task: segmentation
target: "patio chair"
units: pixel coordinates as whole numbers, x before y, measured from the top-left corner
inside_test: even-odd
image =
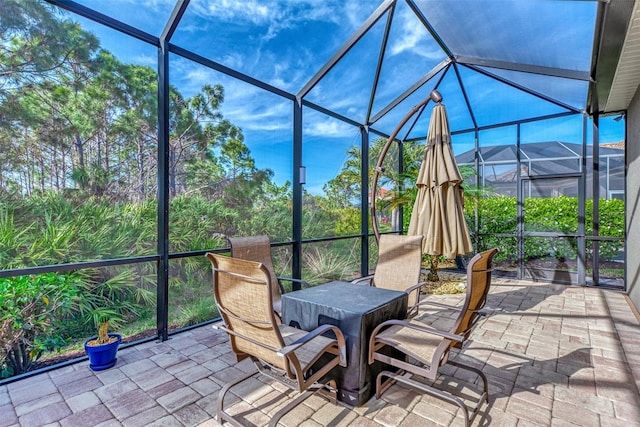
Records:
[[[281,294],[287,292],[282,282],[298,283],[303,287],[311,286],[304,280],[277,276],[273,264],[271,253],[271,243],[268,235],[256,235],[258,236],[238,237],[232,237],[228,238],[230,244],[232,257],[262,263],[267,270],[270,277],[270,282],[278,285],[272,287],[273,303],[273,309],[281,318]]]
[[[310,332],[279,324],[272,309],[272,293],[270,289],[274,285],[266,268],[260,263],[208,253],[206,255],[212,265],[214,296],[225,325],[213,326],[228,333],[232,350],[238,362],[248,358],[252,360],[260,373],[276,380],[301,394],[272,417],[270,425],[276,425],[280,417],[317,391],[321,391],[336,403],[336,384],[334,379],[327,380],[329,372],[337,365],[346,366],[345,340],[340,329],[332,325],[323,325]],[[220,392],[217,405],[218,421],[222,424],[225,420],[237,426],[243,425],[224,410],[224,398],[228,391],[234,386],[253,376],[255,371],[225,385]]]
[[[391,320],[384,322],[375,328],[370,338],[369,349],[369,364],[377,360],[396,368],[397,372],[383,371],[378,375],[376,382],[376,397],[379,398],[386,389],[396,382],[400,383],[456,405],[461,408],[465,417],[465,426],[469,426],[477,414],[482,404],[488,401],[488,389],[486,376],[478,369],[450,359],[450,352],[454,347],[461,348],[463,343],[467,340],[485,303],[491,280],[491,263],[498,249],[491,249],[475,255],[469,262],[467,270],[467,289],[464,303],[459,308],[441,304],[431,304],[440,311],[432,313],[425,312],[409,321]],[[482,388],[477,399],[454,392],[457,387],[446,387],[444,382],[436,380],[442,375],[448,376],[452,371],[445,369],[448,365],[475,374],[482,384]],[[472,402],[468,409],[463,397]],[[455,378],[464,378],[468,377],[457,373]],[[382,382],[382,377],[388,377],[387,381]],[[393,352],[389,352],[389,347],[394,348]]]
[[[418,314],[420,290],[425,283],[419,281],[421,272],[422,254],[422,236],[412,236],[389,234],[382,234],[379,240],[379,258],[373,275],[362,277],[351,282],[356,284],[367,282],[372,286],[388,289],[408,292],[408,302],[407,317],[412,317]]]

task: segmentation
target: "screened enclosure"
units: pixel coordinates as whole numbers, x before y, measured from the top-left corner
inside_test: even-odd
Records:
[[[105,313],[130,342],[159,338],[217,318],[206,252],[228,253],[228,236],[270,235],[277,274],[304,279],[314,284],[366,275],[376,264],[377,252],[368,204],[376,196],[384,207],[379,219],[382,232],[406,232],[432,104],[427,102],[400,130],[387,156],[379,188],[370,188],[371,171],[385,142],[408,111],[438,89],[448,110],[454,152],[465,178],[465,210],[476,252],[498,246],[497,269],[503,274],[567,284],[624,287],[625,110],[602,110],[598,84],[605,84],[613,47],[627,29],[611,23],[621,16],[628,21],[633,3],[589,1],[451,1],[438,0],[218,2],[201,0],[133,1],[7,0],[0,5],[2,40],[0,103],[2,109],[0,289],[36,301],[57,301],[39,308],[51,321],[34,329],[30,337],[2,337],[11,344],[2,364],[3,378],[16,378],[47,367],[53,349],[71,353],[93,332],[93,319]]]

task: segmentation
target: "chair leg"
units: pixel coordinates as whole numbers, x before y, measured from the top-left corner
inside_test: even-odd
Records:
[[[252,372],[232,382],[226,384],[219,392],[217,406],[218,422],[222,425],[225,420],[237,427],[242,427],[242,425],[237,421],[229,414],[225,412],[223,408],[223,404],[224,398],[227,392],[234,386],[244,381],[252,376],[256,374],[256,372]]]
[[[317,393],[322,395],[328,399],[333,405],[337,404],[337,385],[335,380],[331,379],[325,383],[325,385],[317,390]]]
[[[458,406],[463,412],[465,420],[465,427],[469,427],[479,410],[483,402],[488,401],[488,397],[486,377],[478,370],[472,367],[458,363],[453,364],[450,360],[449,363],[454,365],[460,368],[469,370],[479,375],[483,382],[483,392],[475,406],[474,410],[469,415],[469,410],[462,399],[426,384],[417,382],[411,379],[411,376],[401,375],[388,371],[383,371],[378,374],[377,381],[378,388],[381,383],[381,377],[386,376],[391,380],[399,382],[437,398]]]
[[[380,399],[381,395],[396,382],[396,379],[388,376],[384,375],[388,377],[386,381],[382,382],[381,380],[383,375],[379,375],[378,375],[376,379],[376,399]],[[396,376],[410,375],[411,374],[406,374],[406,370],[398,369],[395,373]]]
[[[329,399],[331,403],[336,404],[337,400],[337,388],[335,380],[330,380],[325,383],[312,386],[301,394],[291,402],[277,412],[271,419],[269,423],[270,427],[276,426],[280,418],[315,393],[321,394]],[[255,372],[246,375],[232,382],[228,383],[220,390],[218,398],[217,407],[218,421],[221,425],[226,421],[237,427],[243,427],[243,425],[234,419],[232,415],[224,411],[223,404],[226,393],[234,386],[255,375]]]
[[[328,397],[334,405],[336,402],[337,390],[335,380],[330,380],[326,383],[309,389],[303,392],[302,394],[282,408],[272,417],[269,423],[269,427],[275,427],[280,419],[294,408],[312,395],[316,393],[322,394]]]
[[[477,404],[471,416],[471,420],[473,420],[481,407],[483,402],[489,404],[488,381],[486,377],[482,371],[472,366],[460,363],[455,361],[449,360],[448,363],[455,367],[469,371],[474,373],[481,379],[482,383],[483,390],[481,395],[478,400]]]

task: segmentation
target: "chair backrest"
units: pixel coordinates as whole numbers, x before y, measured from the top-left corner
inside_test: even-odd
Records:
[[[422,255],[422,236],[411,236],[388,234],[382,234],[379,239],[379,258],[375,270],[373,281],[374,285],[378,287],[400,291],[404,291],[408,288],[419,283],[421,269]],[[412,293],[409,296],[408,306],[413,306],[416,302],[417,293]]]
[[[219,311],[226,325],[232,349],[239,361],[249,356],[253,356],[285,371],[290,374],[288,359],[277,355],[276,350],[284,346],[284,341],[280,332],[272,307],[272,301],[270,287],[273,287],[266,269],[261,263],[207,253],[206,256],[212,264],[214,297]]]
[[[467,268],[467,288],[465,300],[461,310],[460,315],[451,331],[455,334],[464,336],[467,339],[478,317],[479,312],[485,305],[491,282],[492,262],[493,257],[497,254],[498,250],[494,248],[477,254],[469,261]]]
[[[230,244],[232,257],[261,263],[267,271],[270,279],[272,296],[274,303],[279,302],[281,298],[281,294],[276,273],[273,264],[271,254],[271,244],[268,235],[256,235],[258,236],[238,237],[231,237],[228,239]]]

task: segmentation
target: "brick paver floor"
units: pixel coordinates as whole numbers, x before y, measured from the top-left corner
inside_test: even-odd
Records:
[[[640,326],[624,295],[615,291],[495,278],[487,305],[491,314],[480,322],[460,357],[483,370],[489,379],[490,400],[472,424],[506,426],[640,426]],[[235,363],[225,335],[207,326],[176,335],[164,343],[148,343],[120,350],[118,364],[113,368],[100,372],[92,372],[85,361],[0,387],[0,426],[218,426],[215,416],[218,391],[228,381],[254,369],[250,362]],[[281,419],[282,426],[463,426],[462,416],[451,405],[394,384],[379,400],[374,397],[363,406],[355,408],[332,404],[320,396],[313,396]],[[297,395],[277,384],[256,375],[231,393],[224,403],[244,425],[266,426],[270,416]],[[461,302],[462,295],[428,296],[449,303]]]

